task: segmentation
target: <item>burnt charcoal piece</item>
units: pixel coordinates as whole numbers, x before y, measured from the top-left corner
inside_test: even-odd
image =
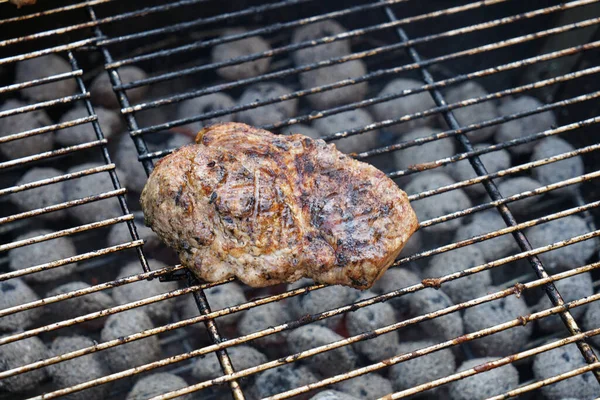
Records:
[[[38,337],[31,337],[0,346],[0,368],[4,371],[38,361],[47,357],[48,351],[46,347]],[[0,391],[19,392],[27,391],[44,380],[47,374],[46,368],[41,368],[29,372],[6,378],[0,381]]]
[[[267,370],[258,376],[255,385],[260,398],[269,396],[318,381],[318,378],[306,367],[294,363],[292,364],[286,364],[280,367]]]
[[[111,109],[119,108],[119,102],[112,88],[112,85],[107,72],[99,74],[92,82],[90,87],[91,101],[96,105],[102,106]],[[123,84],[147,78],[147,74],[140,68],[133,66],[125,66],[118,69],[119,76]],[[139,102],[148,91],[148,86],[140,86],[126,91],[129,102],[133,104]]]
[[[39,300],[37,295],[24,281],[18,278],[14,278],[6,281],[0,282],[0,309],[4,309]],[[37,320],[41,317],[43,310],[40,306],[29,310],[8,315],[0,318],[0,332],[5,331],[13,331],[26,329],[36,324]]]
[[[498,185],[499,192],[505,197],[509,197],[513,195],[528,191],[534,190],[542,186],[539,182],[529,177],[523,176],[521,177],[515,177],[501,181]],[[535,195],[514,202],[508,203],[508,206],[513,213],[526,216],[532,206],[533,206],[540,201],[541,195]]]
[[[3,143],[0,147],[0,151],[7,159],[15,159],[52,150],[54,140],[54,136],[52,132],[47,132],[42,134],[15,140]],[[51,125],[52,122],[44,110],[37,110],[30,112],[17,114],[8,117],[0,118],[0,137],[10,135]],[[27,105],[19,100],[11,99],[3,103],[0,107],[0,111],[6,111],[25,106]]]
[[[65,202],[64,187],[64,182],[58,182],[49,184],[36,188],[14,193],[10,198],[18,207],[24,211],[28,211],[50,206]],[[53,168],[31,168],[20,179],[16,185],[21,185],[55,177],[63,174],[63,172]],[[63,218],[67,215],[65,209],[43,214],[39,217],[46,220],[55,221]]]
[[[227,348],[227,352],[235,371],[238,371],[257,366],[267,362],[268,360],[266,356],[257,350],[250,346],[241,345]],[[223,375],[222,369],[216,354],[213,352],[206,355],[206,357],[195,359],[191,373],[199,382],[219,377]]]
[[[449,383],[449,395],[452,400],[474,400],[487,398],[504,393],[516,387],[519,381],[519,375],[517,370],[511,363],[507,365],[482,372],[464,379]],[[464,371],[495,360],[497,358],[476,358],[464,362],[458,367],[457,372]]]
[[[391,268],[383,275],[382,279],[378,280],[373,287],[372,290],[378,294],[384,294],[411,286],[417,284],[421,284],[421,277],[409,270],[404,268]],[[409,306],[409,298],[412,294],[405,294],[403,295],[394,297],[388,301],[392,305],[398,310],[406,310]]]
[[[302,135],[280,136],[239,123],[213,125],[198,134],[196,145],[186,146],[159,161],[141,195],[141,203],[146,221],[165,243],[177,251],[182,263],[202,279],[213,282],[235,276],[250,286],[259,287],[294,281],[306,276],[319,282],[344,285],[362,289],[369,288],[394,260],[417,227],[418,222],[405,194],[382,172],[367,164],[352,160],[321,140],[315,141]]]
[[[20,61],[16,67],[16,82],[20,83],[60,74],[67,73],[72,71],[71,67],[68,62],[59,56],[54,54],[51,54],[41,57]],[[77,89],[77,85],[75,79],[69,78],[46,84],[23,89],[21,92],[24,97],[35,102],[47,101],[69,96],[75,94]]]
[[[454,305],[451,300],[441,289],[427,288],[407,295],[406,298],[409,305],[410,314],[413,316],[419,316],[446,308],[450,307]],[[445,340],[449,340],[464,334],[463,322],[460,313],[456,311],[451,313],[421,322],[419,326],[431,337]]]
[[[229,109],[236,106],[236,104],[233,98],[226,94],[222,93],[215,93],[187,100],[180,103],[177,112],[177,118],[181,119],[193,117],[202,114]],[[232,122],[235,118],[235,114],[226,114],[221,116],[209,119],[193,122],[183,126],[191,130],[195,135],[202,127],[211,125],[220,122]]]
[[[336,389],[347,394],[354,396],[359,399],[369,400],[379,398],[393,392],[392,384],[389,380],[375,373],[368,373],[370,374],[361,375],[351,379],[343,381],[336,385],[335,386]]]
[[[91,123],[86,123],[62,129],[56,132],[56,142],[63,147],[72,146],[98,140],[94,129]],[[122,132],[122,122],[119,114],[115,111],[106,109],[102,107],[97,107],[93,110],[97,116],[100,127],[105,138],[110,139],[115,137]],[[87,109],[82,105],[71,110],[62,116],[59,122],[64,123],[89,116]]]
[[[340,57],[349,54],[351,51],[349,39],[344,39],[326,43],[316,46],[310,46],[297,51],[292,54],[294,61],[297,66],[308,64],[332,58]],[[340,24],[333,20],[325,20],[298,28],[293,32],[292,39],[293,44],[307,41],[318,40],[324,37],[338,35],[346,32],[346,29]]]
[[[321,132],[321,137],[327,136],[331,134],[343,131],[348,131],[353,129],[362,128],[373,123],[373,119],[369,113],[361,108],[356,110],[335,114],[325,118],[317,119],[313,124],[314,128]],[[362,133],[357,135],[353,135],[345,138],[337,139],[333,142],[338,150],[344,153],[348,153],[366,151],[373,149],[379,144],[379,132],[375,130]]]
[[[243,313],[237,328],[240,335],[247,335],[252,333],[288,322],[292,319],[286,306],[280,302],[271,302],[248,310]],[[273,334],[252,340],[257,346],[261,346],[267,348],[270,346],[275,346],[280,345],[286,341],[289,331],[284,331],[279,333]]]
[[[333,390],[325,390],[310,398],[310,400],[355,400],[358,398],[353,396],[346,393]]]
[[[393,152],[396,167],[399,169],[406,169],[412,166],[428,162],[436,161],[442,159],[455,155],[455,139],[451,138],[443,138],[419,145],[413,146],[399,150]],[[440,132],[439,130],[434,130],[428,127],[421,127],[403,135],[394,142],[406,142],[413,141],[417,139],[425,138]]]
[[[154,396],[162,395],[168,392],[180,389],[188,386],[187,382],[182,378],[170,373],[162,372],[148,375],[138,380],[129,393],[126,400],[144,400]],[[189,400],[193,399],[193,394],[177,397],[181,400]]]
[[[583,331],[586,331],[599,328],[600,326],[600,302],[595,301],[587,305],[588,306],[582,321]],[[588,339],[595,347],[600,347],[600,335],[596,335],[592,336]],[[573,308],[569,311],[573,311],[577,308]]]
[[[543,185],[548,185],[581,176],[585,172],[583,160],[580,155],[537,167],[535,167],[532,172],[534,177]],[[535,147],[532,154],[531,161],[535,161],[574,151],[575,149],[570,143],[558,137],[547,137],[539,142]],[[552,195],[569,197],[575,195],[581,185],[578,183],[554,190],[550,192]]]
[[[237,117],[239,120],[252,125],[265,125],[280,122],[295,115],[297,110],[298,98],[290,100],[272,103],[255,108],[251,108],[238,112]],[[241,106],[251,103],[273,99],[291,93],[292,90],[278,83],[260,83],[246,89],[237,102]]]
[[[253,55],[267,51],[271,49],[269,43],[259,36],[253,36],[246,38],[220,44],[216,46],[212,49],[211,58],[211,63],[219,63],[242,57]],[[217,69],[217,74],[226,79],[234,81],[245,79],[264,74],[269,68],[272,57],[264,57],[255,60]],[[242,28],[226,29],[222,37],[241,34],[245,32]]]

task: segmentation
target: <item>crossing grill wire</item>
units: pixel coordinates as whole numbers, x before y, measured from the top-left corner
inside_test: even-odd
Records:
[[[36,5],[20,8],[0,2],[0,399],[117,398],[287,399],[294,398],[348,399],[425,397],[430,398],[591,398],[599,395],[600,282],[598,248],[600,149],[599,0],[521,2],[513,0],[453,1],[398,0],[331,2],[304,0],[219,2],[212,0],[149,1],[79,0],[39,1]],[[199,127],[218,121],[245,121],[280,134],[303,133],[337,144],[340,149],[381,169],[406,190],[420,220],[419,230],[381,280],[368,292],[304,281],[262,289],[248,288],[232,279],[211,283],[197,281],[143,223],[138,194],[157,160],[192,140]]]

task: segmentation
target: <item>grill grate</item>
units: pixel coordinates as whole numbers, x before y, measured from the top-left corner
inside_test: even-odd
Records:
[[[100,398],[125,398],[135,382],[158,370],[184,376],[186,385],[144,391],[141,398],[166,399],[197,392],[204,398],[275,399],[308,396],[369,373],[383,374],[395,382],[384,398],[397,399],[421,393],[435,398],[457,382],[511,364],[519,370],[520,381],[487,393],[493,400],[518,396],[580,375],[597,396],[597,376],[600,364],[589,339],[600,333],[600,326],[581,325],[580,307],[593,306],[600,293],[580,293],[568,299],[559,284],[589,274],[598,289],[598,252],[565,270],[548,264],[545,252],[598,240],[598,169],[597,100],[600,90],[594,79],[598,71],[598,0],[529,3],[506,0],[417,2],[413,0],[352,1],[323,4],[309,0],[218,4],[210,0],[132,2],[63,0],[16,11],[12,5],[0,4],[0,60],[0,97],[26,99],[23,90],[55,82],[74,81],[78,90],[70,95],[23,101],[23,105],[0,111],[0,121],[44,110],[52,121],[0,136],[0,151],[6,143],[59,136],[74,126],[94,130],[89,140],[24,156],[0,158],[0,237],[0,286],[24,278],[39,295],[0,306],[0,362],[5,346],[38,337],[49,347],[55,338],[81,334],[93,340],[90,344],[9,365],[0,370],[0,399],[9,381],[39,370],[54,376],[32,389],[18,391],[17,398],[48,399],[74,394],[90,395],[96,386],[105,390]],[[353,157],[377,165],[404,188],[412,180],[451,170],[470,161],[470,176],[408,193],[413,204],[445,194],[470,193],[468,204],[420,219],[420,245],[403,252],[391,269],[420,273],[417,282],[402,282],[360,298],[357,292],[341,304],[321,306],[250,331],[240,329],[249,311],[281,304],[291,311],[295,303],[328,290],[324,285],[314,284],[245,291],[243,300],[221,305],[211,290],[227,291],[236,284],[233,279],[214,283],[199,283],[161,246],[153,250],[138,221],[137,198],[123,179],[120,159],[110,156],[126,143],[106,134],[89,89],[96,74],[107,73],[126,128],[134,142],[129,158],[137,156],[147,175],[152,171],[154,161],[170,153],[191,135],[190,124],[232,116],[298,99],[299,111],[276,118],[261,127],[280,132],[344,113],[372,112],[374,106],[421,93],[432,97],[431,105],[421,111],[375,118],[322,134],[325,141],[356,140]],[[428,375],[406,386],[396,382],[391,367],[450,351],[458,362],[481,356],[476,344],[484,337],[496,337],[534,324],[534,333],[524,346],[508,355],[496,353],[475,367]],[[358,361],[341,373],[321,374],[271,393],[260,393],[255,383],[264,372],[284,365],[303,366],[323,353],[335,355],[336,348],[358,353]],[[12,195],[108,175],[111,188],[31,209],[13,204]],[[251,85],[274,82],[287,85],[288,93],[182,115],[177,112],[182,102],[221,92],[237,99]],[[451,254],[512,236],[511,250],[477,263],[468,258],[457,272],[428,276],[426,267],[437,255]],[[105,318],[168,304],[170,317],[107,340],[85,324],[105,325]],[[497,186],[508,178],[524,176],[562,161],[582,159],[585,169],[562,180],[507,194]],[[488,273],[496,280],[476,295],[428,309],[409,309],[416,297]],[[58,239],[67,237],[76,244],[76,255],[10,270],[10,251]],[[550,111],[554,112],[559,123],[539,129],[528,128],[524,137],[473,146],[483,128],[492,128]],[[528,313],[511,312],[511,318],[483,327],[462,330],[465,313],[486,305],[493,307],[515,297],[524,299]],[[326,343],[316,342],[301,351],[284,346],[262,346],[259,341],[325,323],[340,335]],[[460,124],[465,107],[502,102],[525,94],[541,98],[545,104]],[[16,63],[55,53],[68,60],[69,70],[13,84]],[[108,371],[62,385],[50,368],[96,354],[106,356]],[[70,315],[50,311],[53,305],[67,309],[90,301],[93,295],[109,294],[116,300],[119,287],[129,292],[157,280],[164,282],[159,291]],[[395,321],[357,334],[346,329],[353,313],[390,304],[396,307]],[[159,337],[160,356],[116,369],[110,351]],[[579,347],[581,363],[564,362],[548,376],[533,376],[531,363],[538,356],[569,345]],[[342,76],[330,83],[305,87],[299,83],[301,74],[358,61],[366,64],[366,71],[354,77]],[[372,343],[397,331],[402,342],[429,335],[418,347],[378,358],[356,349],[363,343]],[[581,215],[588,229],[542,244],[530,243],[532,230]],[[217,46],[259,36],[265,38],[271,49],[212,62],[209,52]],[[350,40],[354,52],[298,65],[290,59],[294,51]],[[72,216],[58,221],[44,219],[61,211],[69,213],[83,205],[106,204],[118,200],[119,215],[80,222]],[[368,83],[369,94],[357,100],[314,109],[311,96]],[[349,30],[291,43],[291,32],[308,24],[332,20],[342,23]],[[268,59],[271,67],[263,74],[226,82],[217,73],[220,68]],[[515,151],[525,145],[556,137],[567,139],[575,148],[537,158]],[[69,168],[93,160],[99,165],[25,183],[16,180],[32,167]],[[409,165],[398,165],[394,155],[413,151],[423,156],[438,143],[460,149]],[[430,119],[442,127],[412,139],[393,132],[395,128]],[[433,336],[423,327],[449,317],[461,320],[461,334]],[[466,237],[452,235],[458,228],[471,224],[487,212],[501,218],[501,226],[484,226]],[[468,82],[480,82],[490,93],[464,96],[462,100],[449,102],[448,90]],[[236,369],[239,345],[257,346],[266,356],[264,360]],[[15,330],[5,329],[2,320],[40,310],[48,315]],[[33,277],[77,263],[77,269],[56,281],[37,283]],[[381,89],[396,77],[423,81],[416,87],[383,93]],[[213,352],[222,371],[200,379],[194,369],[209,364]],[[512,164],[495,169],[490,157],[510,150]],[[108,230],[127,225],[127,239],[107,242]],[[88,285],[57,293],[50,291],[57,285],[82,280]],[[135,65],[151,73],[129,81],[124,69]],[[72,107],[81,106],[87,115],[63,121],[60,116]],[[132,259],[142,269],[122,277],[117,271]],[[558,315],[562,326],[543,332],[540,323]],[[526,213],[515,212],[517,201],[532,200]],[[21,233],[43,226],[49,231],[29,238]],[[136,100],[131,90],[143,88],[149,93]],[[197,312],[184,312],[188,300]],[[241,27],[246,31],[225,31],[225,27]],[[155,259],[169,261],[154,268]]]

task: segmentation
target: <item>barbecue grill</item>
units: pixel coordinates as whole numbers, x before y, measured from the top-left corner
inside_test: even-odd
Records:
[[[326,389],[344,390],[358,398],[373,396],[350,385],[366,375],[380,398],[396,399],[414,396],[470,398],[459,382],[475,382],[499,370],[501,375],[483,393],[490,398],[560,396],[551,389],[575,381],[572,397],[600,395],[600,361],[592,343],[600,328],[592,310],[598,298],[598,214],[599,139],[598,74],[600,3],[596,0],[522,2],[507,0],[417,2],[413,0],[322,2],[305,0],[218,2],[207,0],[120,2],[109,0],[39,0],[37,5],[19,8],[0,2],[0,97],[22,101],[0,111],[0,181],[0,333],[0,398],[178,398],[308,398]],[[353,139],[353,157],[379,167],[404,188],[421,177],[431,186],[408,193],[413,205],[429,200],[428,218],[420,217],[419,234],[371,292],[345,291],[344,301],[332,305],[326,294],[309,309],[306,299],[332,289],[310,282],[264,289],[238,288],[233,297],[234,279],[213,283],[199,282],[144,227],[134,184],[153,170],[156,161],[194,138],[192,127],[208,120],[236,120],[246,111],[268,114],[290,100],[298,101],[294,112],[274,117],[261,127],[283,134],[346,112],[357,124],[319,134],[328,142]],[[276,82],[289,92],[223,107],[210,106],[182,115],[181,103],[219,93],[238,99],[252,85]],[[125,133],[106,132],[93,87],[98,76],[108,77],[105,87],[113,90]],[[553,112],[556,123],[536,129],[524,124],[524,133],[508,140],[478,139],[485,128],[495,129]],[[522,96],[533,96],[540,104],[467,121],[463,110],[490,103],[497,109]],[[360,60],[366,72],[306,86],[301,76]],[[19,63],[55,54],[67,62],[68,71],[38,70],[33,78],[19,80]],[[268,44],[267,50],[210,59],[215,47],[258,36]],[[300,64],[291,57],[297,51],[347,41],[353,51]],[[365,97],[318,107],[309,99],[324,93],[369,84]],[[411,100],[419,93],[432,97],[429,107],[406,115],[389,106],[389,116],[373,111],[384,102]],[[475,248],[482,258],[466,256],[458,269],[428,275],[435,257]],[[394,320],[352,331],[350,321],[362,311],[393,308]],[[266,71],[228,81],[219,70],[259,60],[268,60]],[[40,197],[57,186],[80,189],[77,194],[27,209],[22,196]],[[332,339],[292,346],[292,336],[305,326],[329,328]],[[294,31],[311,23],[341,23],[345,31],[325,30],[319,37],[292,41]],[[49,89],[47,98],[35,99],[26,90],[70,81],[75,90],[65,95]],[[449,301],[423,303],[425,299],[448,298],[452,285],[473,281],[473,294]],[[49,136],[56,142],[49,148],[20,156],[1,149],[18,143],[26,150]],[[443,374],[419,370],[420,360],[443,360],[439,354],[450,355],[455,365],[443,365]],[[426,121],[437,128],[409,140],[396,128]],[[524,344],[508,354],[483,342],[507,335]],[[51,260],[39,247],[56,248],[65,237],[73,244],[72,254]],[[539,143],[560,137],[574,148],[549,154],[541,153]],[[472,81],[488,92],[455,99],[449,92]],[[560,284],[589,275],[589,288],[567,295]],[[2,120],[32,118],[40,110],[48,115],[47,122],[36,125],[2,124]],[[60,173],[26,182],[21,177],[34,168],[55,168]],[[396,78],[419,80],[418,86],[387,92],[382,89]],[[398,347],[378,357],[379,339],[397,335]],[[59,145],[59,138],[75,129],[90,135],[74,144]],[[246,366],[238,357],[242,345],[264,353]],[[469,167],[467,178],[439,181],[439,171],[454,176],[458,164]],[[110,335],[115,325],[138,320],[140,309],[146,322]],[[520,189],[511,178],[536,176],[536,186]],[[567,250],[569,265],[554,266],[550,255]],[[540,243],[534,230],[548,228],[558,239]],[[38,261],[24,265],[13,261],[19,248]],[[559,223],[576,217],[586,228],[577,232]],[[315,370],[313,359],[322,365],[330,356],[337,370]],[[511,383],[503,384],[508,364],[519,374]],[[474,328],[466,314],[474,312],[477,320],[494,321]],[[409,165],[400,164],[409,152],[424,158]],[[79,106],[85,115],[65,120],[64,114]],[[511,161],[498,169],[495,156],[506,153]],[[59,346],[60,339],[79,337],[79,345]],[[133,78],[126,71],[134,65],[146,73]],[[414,380],[397,378],[403,364]],[[351,354],[352,363],[342,364],[340,350]],[[483,275],[489,278],[488,286],[476,287]],[[564,177],[545,182],[542,173]],[[475,228],[463,237],[455,233],[466,227]],[[568,172],[576,159],[584,169]],[[372,120],[352,117],[366,110]],[[443,204],[460,196],[467,203]],[[505,319],[486,319],[497,311]],[[541,321],[557,320],[545,330]],[[459,331],[444,328],[458,321]],[[439,148],[451,152],[435,157]],[[257,319],[262,309],[269,318]]]

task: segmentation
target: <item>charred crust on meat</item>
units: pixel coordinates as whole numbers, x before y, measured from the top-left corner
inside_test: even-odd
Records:
[[[215,202],[213,201],[215,201],[217,197],[217,193],[213,191],[211,195],[208,203],[211,204]]]
[[[180,201],[184,189],[184,185],[181,185],[177,191],[174,198],[174,201],[176,205],[184,207],[183,206]]]

